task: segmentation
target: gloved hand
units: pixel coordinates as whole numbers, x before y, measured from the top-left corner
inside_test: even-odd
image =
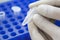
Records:
[[[36,11],[40,14],[35,14],[33,17],[31,22],[27,24],[29,25],[28,26],[30,34],[32,40],[60,40],[60,28],[51,22],[47,19],[45,18],[46,17],[54,19],[60,20],[60,8],[54,6],[60,6],[60,0],[40,0],[42,1],[38,1],[29,5],[30,9],[31,8],[37,7]],[[44,17],[42,16],[46,16]]]

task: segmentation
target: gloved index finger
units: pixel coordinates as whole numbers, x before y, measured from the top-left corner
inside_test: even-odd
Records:
[[[54,40],[56,37],[58,31],[59,33],[58,29],[59,31],[59,27],[50,22],[46,19],[40,15],[36,14],[35,14],[33,18],[33,21],[37,26],[38,27],[45,32],[50,35],[53,39]],[[58,37],[58,36],[57,35],[57,37]]]

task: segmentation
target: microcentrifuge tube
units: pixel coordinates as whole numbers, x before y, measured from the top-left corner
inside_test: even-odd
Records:
[[[13,1],[11,0],[0,0],[0,3],[8,2],[9,1]]]
[[[3,20],[5,17],[5,12],[4,11],[0,11],[0,20]]]
[[[12,6],[12,8],[11,8],[14,13],[14,15],[19,15],[21,11],[21,8],[18,6]]]
[[[36,7],[31,9],[27,12],[28,14],[22,24],[23,26],[30,22],[32,18],[34,15],[35,14],[39,12],[36,11]]]

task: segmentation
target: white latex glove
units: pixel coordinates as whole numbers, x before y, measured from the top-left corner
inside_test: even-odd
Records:
[[[31,9],[35,7],[37,8],[35,12],[39,13],[40,14],[35,14],[32,19],[31,22],[28,23],[28,26],[30,34],[32,40],[60,40],[60,28],[54,24],[49,21],[45,18],[46,17],[54,19],[60,20],[60,8],[52,6],[51,5],[60,6],[60,0],[42,0],[44,1],[40,1],[30,4],[30,6],[29,6]],[[48,3],[49,5],[47,5]],[[33,11],[32,13],[34,13]],[[42,16],[46,16],[44,17]],[[38,28],[39,28],[39,29],[38,30]]]

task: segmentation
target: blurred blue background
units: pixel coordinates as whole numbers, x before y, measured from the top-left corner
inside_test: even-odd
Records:
[[[22,26],[22,23],[27,14],[27,12],[29,9],[28,5],[33,2],[38,1],[36,0],[11,0],[11,1],[0,3],[0,12],[3,11],[5,12],[5,16],[4,19],[0,20],[0,40],[31,40],[28,30],[28,25]],[[19,12],[19,15],[14,15],[16,14],[12,11],[11,7],[13,6],[17,6],[21,8],[21,12]]]

